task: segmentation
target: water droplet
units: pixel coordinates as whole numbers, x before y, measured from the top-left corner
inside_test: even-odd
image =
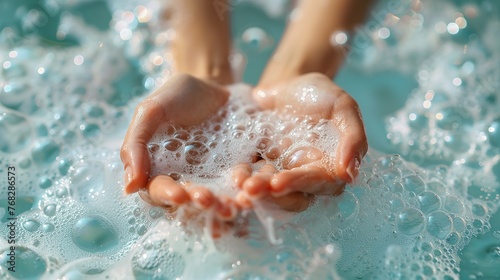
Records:
[[[43,224],[42,227],[42,231],[46,232],[50,232],[54,231],[55,228],[53,224],[47,223],[45,224]]]
[[[24,222],[23,223],[22,225],[24,229],[30,232],[33,232],[37,230],[40,226],[39,222],[35,220],[28,220]]]
[[[45,206],[43,210],[43,212],[45,215],[51,217],[49,216],[54,216],[56,212],[57,207],[56,206],[55,204],[50,204],[46,206]]]

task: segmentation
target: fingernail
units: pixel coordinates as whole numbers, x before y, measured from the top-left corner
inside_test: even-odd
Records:
[[[355,180],[358,175],[359,171],[359,164],[360,164],[358,159],[354,157],[351,160],[346,171],[349,176],[351,180],[351,183],[355,181]]]

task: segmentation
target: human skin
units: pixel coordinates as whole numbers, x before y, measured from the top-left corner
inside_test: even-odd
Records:
[[[219,109],[227,101],[228,93],[224,86],[233,82],[228,58],[230,50],[229,17],[220,18],[211,1],[187,0],[173,1],[172,22],[175,32],[172,48],[175,75],[137,107],[120,152],[125,170],[125,193],[132,193],[144,188],[148,190],[149,195],[148,202],[159,205],[180,205],[188,203],[201,210],[215,209],[219,220],[230,220],[236,216],[237,208],[249,208],[256,199],[271,201],[286,210],[301,211],[309,205],[313,195],[328,195],[341,193],[345,183],[351,183],[357,175],[359,164],[367,149],[367,143],[362,121],[357,104],[349,95],[331,81],[344,59],[345,50],[331,46],[330,37],[333,32],[341,30],[348,32],[361,22],[369,9],[369,4],[365,1],[361,6],[358,1],[346,0],[327,1],[321,0],[302,1],[297,18],[291,22],[276,52],[271,59],[252,95],[263,110],[281,111],[292,106],[300,109],[290,112],[302,116],[318,114],[314,117],[329,119],[341,132],[339,145],[335,163],[331,166],[322,165],[320,161],[299,155],[294,165],[281,172],[276,171],[272,166],[267,165],[253,173],[246,162],[235,166],[233,172],[234,185],[241,190],[235,200],[225,197],[217,197],[204,187],[182,184],[165,175],[149,178],[150,163],[146,145],[161,122],[172,122],[184,126],[198,124]],[[297,104],[292,87],[305,84],[314,85],[321,93],[321,109],[312,104]]]

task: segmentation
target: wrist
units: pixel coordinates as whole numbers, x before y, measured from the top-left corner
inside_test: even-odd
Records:
[[[230,46],[230,37],[229,18],[220,18],[216,12],[211,1],[187,0],[181,1],[175,1],[172,20],[172,26],[175,33],[171,47],[173,58],[173,71],[176,73],[184,73],[189,74],[200,79],[213,81],[222,84],[228,84],[233,82],[232,75],[232,70],[229,62]]]
[[[289,80],[309,73],[321,73],[331,78],[333,78],[340,68],[348,52],[346,47],[342,46],[333,46],[328,42],[314,44],[285,44],[294,48],[278,49],[270,60],[259,82],[259,86],[266,86]]]

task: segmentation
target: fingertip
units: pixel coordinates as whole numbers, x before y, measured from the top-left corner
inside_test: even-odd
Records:
[[[238,193],[235,199],[235,201],[239,207],[243,208],[244,209],[249,209],[253,207],[253,206],[252,202],[244,192],[239,192],[241,193]]]
[[[139,173],[133,173],[131,168],[127,167],[125,171],[124,180],[125,187],[123,192],[127,195],[129,195],[138,191],[141,189],[145,188],[148,182],[148,178],[147,174]]]
[[[232,199],[222,197],[219,201],[216,207],[216,215],[219,220],[224,221],[229,221],[233,220],[236,216],[238,212],[238,204],[231,200]]]
[[[252,171],[251,167],[247,164],[240,164],[236,166],[235,166],[232,172],[232,179],[235,185],[238,189],[242,189],[244,183],[246,179],[250,177]]]
[[[201,210],[205,210],[209,208],[214,205],[215,199],[215,198],[211,191],[205,188],[201,187],[194,187],[188,191],[191,200],[195,206]]]
[[[172,206],[184,204],[191,200],[189,194],[176,182],[170,177],[165,175],[161,175],[156,177],[151,180],[148,187],[150,195],[152,200],[159,204],[174,205]]]

